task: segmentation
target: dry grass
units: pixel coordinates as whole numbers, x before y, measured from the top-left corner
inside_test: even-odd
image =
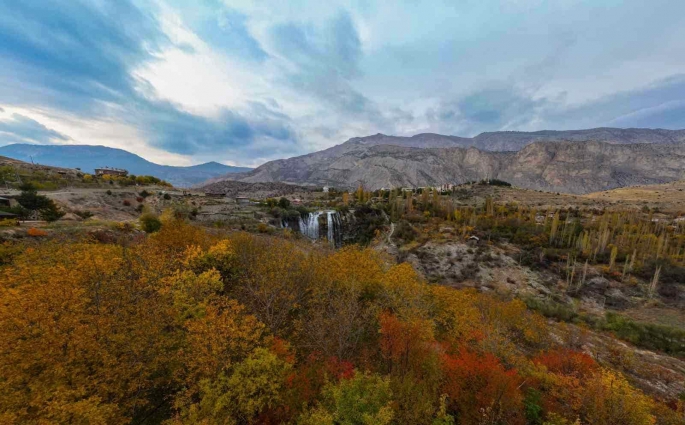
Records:
[[[587,199],[603,202],[621,203],[624,207],[640,208],[644,206],[651,208],[658,208],[663,211],[668,212],[676,212],[685,211],[685,181],[678,181],[664,184],[638,186],[615,189],[608,191],[592,193],[584,196]]]

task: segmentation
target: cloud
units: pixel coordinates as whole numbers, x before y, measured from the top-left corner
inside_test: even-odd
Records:
[[[15,112],[34,123],[13,118],[4,121],[3,140],[29,140],[41,143],[86,143],[91,141],[148,152],[155,156],[191,162],[206,158],[253,165],[262,161],[328,147],[352,137],[378,133],[408,135],[423,131],[469,136],[485,131],[585,128],[599,126],[685,128],[685,56],[679,54],[685,45],[685,3],[666,0],[650,2],[609,0],[548,2],[542,0],[437,2],[429,7],[415,1],[245,2],[238,0],[123,0],[113,1],[0,0],[0,95],[6,116]]]
[[[101,102],[121,102],[134,95],[134,81],[128,71],[135,64],[152,59],[154,54],[167,40],[154,19],[126,0],[93,3],[82,1],[61,2],[36,0],[28,0],[19,2],[0,2],[0,77],[2,81],[3,101],[18,106],[35,105],[48,106],[79,113],[93,113],[93,108],[101,109]]]
[[[271,147],[272,152],[293,152],[294,135],[285,113],[271,114],[248,107],[241,111],[222,108],[212,117],[191,113],[168,101],[160,98],[154,87],[134,74],[134,70],[156,62],[164,51],[176,49],[191,55],[196,53],[193,46],[179,44],[170,38],[155,15],[156,8],[142,9],[127,0],[99,3],[76,1],[67,3],[30,0],[14,4],[0,3],[0,88],[7,103],[20,108],[52,108],[55,114],[64,114],[97,120],[112,120],[134,125],[150,146],[185,155],[224,151],[240,147],[244,149],[243,160],[254,154],[268,157],[268,140],[283,146]],[[250,38],[244,25],[245,17],[229,10],[224,10],[217,16],[203,21],[201,33],[213,44],[219,44],[236,55],[258,61],[267,57],[256,41]],[[29,134],[24,122],[24,137],[43,142],[61,139],[59,133]]]
[[[271,145],[270,150],[292,151],[294,135],[284,118],[260,104],[253,106],[252,113],[248,117],[226,109],[222,111],[218,117],[207,118],[178,110],[169,103],[158,102],[150,103],[140,102],[137,106],[136,113],[129,118],[133,124],[145,129],[147,138],[151,145],[176,153],[188,155],[214,153],[219,154],[229,150],[240,149],[244,150],[243,156],[255,155],[266,156],[263,147],[253,147],[254,144],[262,144],[270,139],[278,149]]]
[[[504,83],[492,83],[489,87],[475,91],[457,99],[442,102],[437,107],[429,109],[426,114],[427,120],[442,131],[454,134],[473,136],[485,131],[507,130],[530,131],[544,129],[575,129],[601,127],[623,127],[681,129],[685,127],[685,74],[679,74],[647,84],[646,86],[607,95],[578,104],[569,104],[563,94],[553,97],[541,95],[535,90],[527,89]]]
[[[374,103],[352,87],[352,81],[360,76],[359,61],[362,55],[361,44],[357,30],[351,17],[346,11],[340,11],[337,15],[319,26],[291,22],[274,25],[269,32],[269,44],[275,54],[291,65],[291,71],[286,74],[286,83],[298,92],[305,93],[333,108],[340,113],[355,115],[366,115],[369,120],[379,119],[381,115]]]
[[[669,129],[680,129],[685,128],[685,116],[682,112],[685,107],[685,74],[678,74],[652,82],[646,86],[614,93],[576,106],[555,112],[548,122],[554,125],[560,125],[564,120],[582,126],[593,125],[628,127],[657,127]]]
[[[28,117],[18,114],[13,114],[10,120],[0,121],[0,142],[10,143],[29,142],[45,143],[70,141],[69,137],[54,130],[48,128],[42,124]]]
[[[246,25],[248,17],[234,9],[219,7],[214,10],[214,13],[208,15],[200,22],[197,23],[192,27],[197,29],[197,35],[210,45],[215,47],[229,56],[238,57],[245,60],[254,61],[259,63],[267,59],[268,55],[262,48],[260,44],[250,33]]]

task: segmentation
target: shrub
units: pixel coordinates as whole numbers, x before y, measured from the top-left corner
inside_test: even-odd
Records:
[[[0,219],[0,227],[12,227],[17,225],[18,224],[18,220],[13,218],[9,218],[5,219]]]
[[[162,222],[158,217],[151,213],[147,213],[142,215],[139,219],[142,229],[147,233],[152,233],[156,232],[160,230],[162,226]]]
[[[106,194],[111,196],[112,195],[112,191],[110,190],[108,190],[107,189]]]
[[[47,221],[54,221],[62,217],[64,214],[53,201],[45,196],[37,194],[37,191],[34,184],[27,183],[21,185],[22,192],[16,199],[23,208],[22,213],[24,217],[31,211],[38,211],[42,218]]]
[[[405,242],[411,242],[416,238],[417,234],[416,230],[405,220],[400,220],[397,224],[393,233],[393,237],[401,240]]]
[[[146,198],[152,194],[145,190],[141,190],[143,191],[139,192],[139,196],[143,198]]]
[[[290,202],[287,198],[283,197],[281,197],[278,202],[278,206],[284,209],[288,209],[290,206]]]
[[[492,179],[486,180],[484,179],[479,182],[480,185],[487,185],[498,186],[509,187],[512,185],[511,184],[505,181],[496,179]]]
[[[33,237],[41,237],[46,236],[49,234],[44,230],[35,228],[31,228],[27,230],[27,235]]]
[[[630,342],[638,346],[653,350],[658,350],[668,354],[682,357],[685,356],[685,331],[668,326],[636,322],[632,320],[614,313],[606,313],[606,322],[600,326],[605,330],[613,331],[619,338]]]
[[[546,317],[552,318],[564,322],[573,322],[578,317],[578,313],[572,308],[563,304],[551,301],[544,301],[533,298],[527,298],[523,300],[526,303],[527,307],[540,313]]]
[[[144,198],[140,196],[138,196],[137,198],[136,196],[136,200],[139,204],[140,203],[144,202]]]
[[[91,211],[87,210],[81,210],[83,211],[78,210],[80,211],[74,211],[74,215],[75,214],[83,219],[87,219],[93,216],[94,215]]]
[[[171,196],[167,193],[166,192],[163,196],[163,199],[166,200],[170,200],[171,198]]]
[[[125,206],[131,206],[131,202],[129,200],[125,200],[121,203]]]

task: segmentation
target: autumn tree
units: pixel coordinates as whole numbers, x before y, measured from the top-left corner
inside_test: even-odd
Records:
[[[523,397],[519,388],[522,382],[516,370],[506,370],[496,357],[489,353],[479,353],[463,347],[455,354],[444,354],[441,359],[444,376],[444,382],[442,390],[448,397],[448,411],[454,414],[460,424],[496,424],[500,423],[515,424],[523,424],[522,403]]]
[[[305,424],[332,424],[340,424],[351,425],[355,424],[370,425],[389,425],[393,419],[392,398],[389,381],[381,376],[358,372],[350,379],[344,379],[336,385],[329,385],[324,389],[323,400],[319,406],[304,414],[298,423]]]

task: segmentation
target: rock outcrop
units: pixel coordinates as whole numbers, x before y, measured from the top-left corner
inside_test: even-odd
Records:
[[[249,173],[225,177],[246,182],[272,182],[353,188],[360,184],[371,189],[399,187],[417,187],[451,183],[455,184],[487,178],[501,179],[520,187],[550,191],[581,194],[626,186],[668,182],[685,178],[685,143],[653,143],[615,144],[594,141],[578,142],[533,142],[517,152],[493,152],[470,147],[417,147],[367,143],[357,141],[305,156],[269,162]],[[451,138],[430,139],[429,145],[445,145]]]

